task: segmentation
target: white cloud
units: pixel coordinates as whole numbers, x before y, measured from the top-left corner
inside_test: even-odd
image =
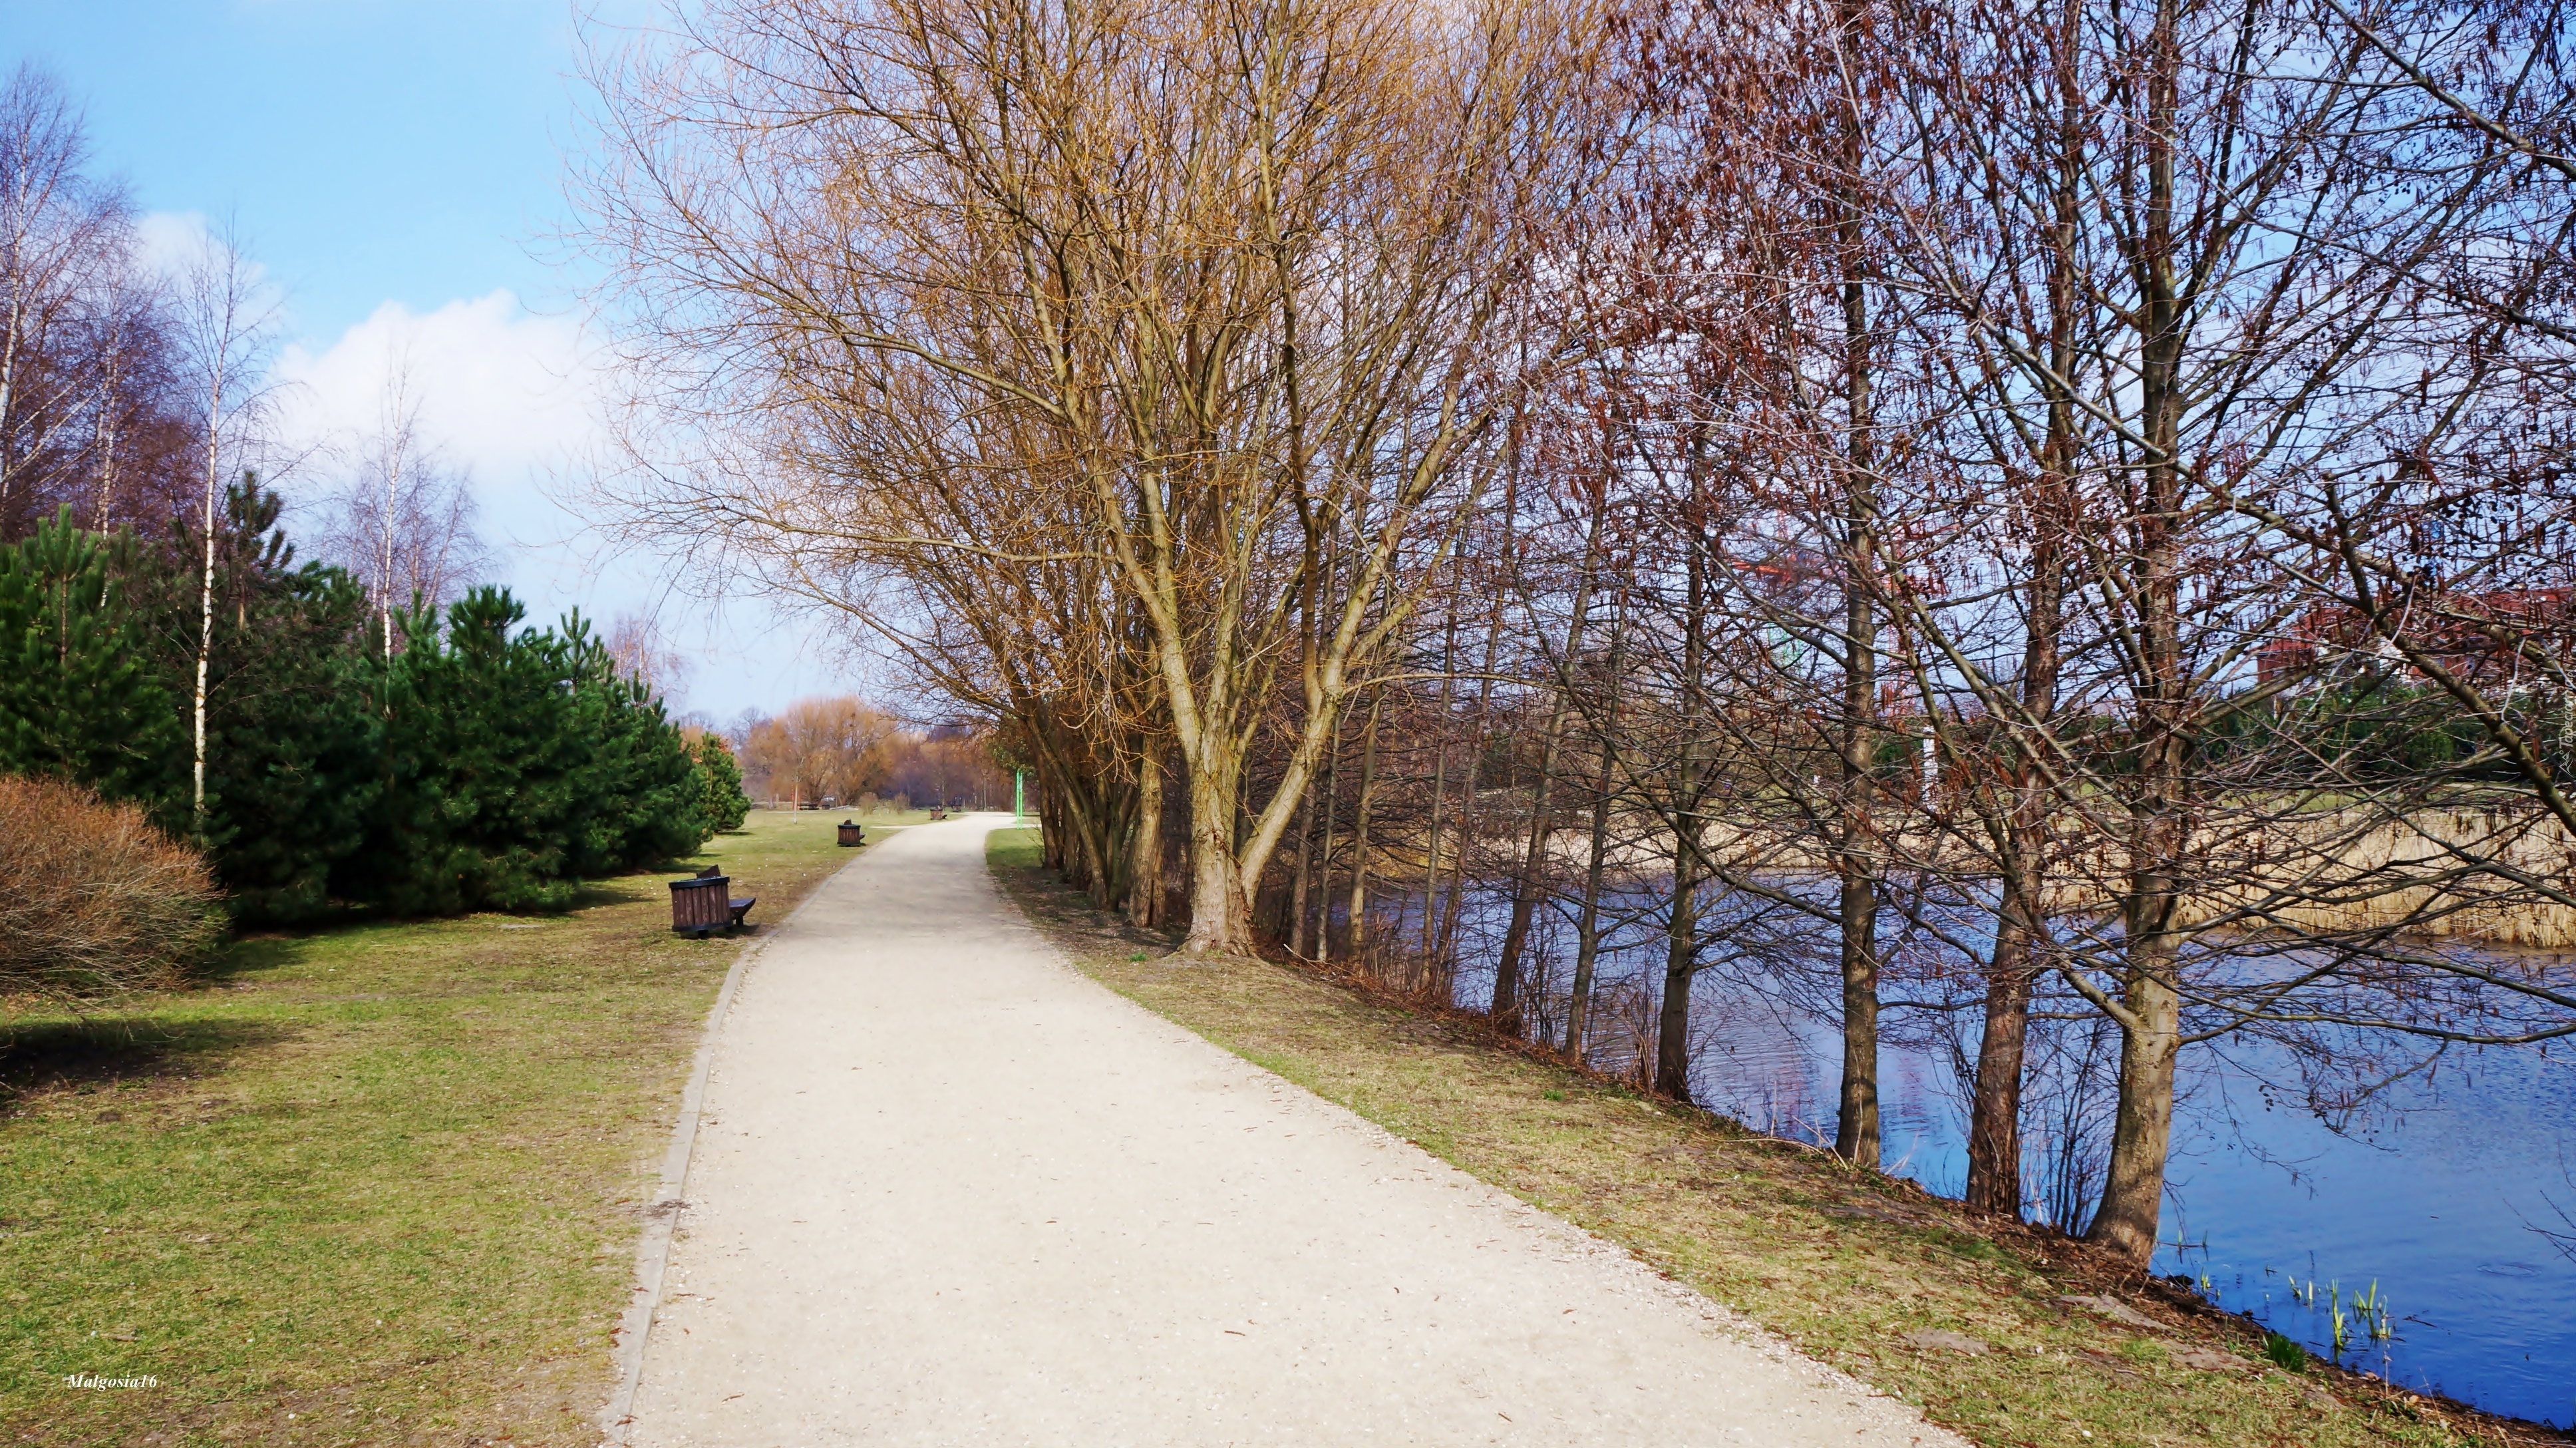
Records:
[[[591,364],[582,327],[574,318],[533,313],[507,288],[421,312],[391,299],[328,344],[297,340],[278,351],[269,376],[277,459],[300,459],[278,482],[298,504],[318,503],[338,489],[348,454],[383,425],[387,385],[396,367],[407,368],[409,397],[418,409],[418,438],[443,465],[470,473],[490,543],[533,547],[560,543],[580,528],[580,522],[547,499],[543,484],[577,465],[597,439],[599,375]],[[138,247],[145,266],[175,281],[200,261],[218,238],[205,215],[154,211],[138,220]]]
[[[558,503],[601,442],[605,379],[578,319],[532,312],[508,289],[424,310],[391,300],[334,338],[305,338],[280,349],[271,371],[278,464],[301,456],[305,461],[272,479],[296,510],[288,525],[293,536],[314,536],[327,521],[319,512],[346,483],[354,445],[381,426],[386,382],[398,361],[407,361],[422,441],[436,449],[442,463],[469,473],[480,512],[478,531],[499,555],[493,582],[510,585],[540,623],[576,606],[601,624],[629,611],[656,617],[698,665],[678,705],[729,718],[748,705],[774,710],[798,694],[846,686],[835,654],[809,646],[803,628],[749,599],[716,609],[674,594],[656,558],[607,552],[585,530],[588,519]],[[200,212],[151,212],[137,220],[139,261],[174,281],[202,259],[220,228]]]
[[[561,505],[549,486],[581,466],[599,435],[599,373],[592,365],[579,322],[530,312],[506,289],[421,312],[391,300],[327,345],[296,342],[280,350],[271,372],[280,457],[298,459],[279,486],[298,510],[330,507],[387,418],[388,388],[399,368],[415,419],[415,438],[436,465],[465,473],[478,506],[477,533],[499,554],[493,582],[510,585],[540,620],[576,604],[593,613],[631,606],[651,585],[625,569],[597,570],[582,519]]]
[[[136,260],[147,270],[170,284],[184,286],[188,277],[220,252],[224,239],[207,216],[199,212],[146,212],[135,222]],[[247,253],[240,258],[245,279],[270,304],[277,300],[267,268]]]
[[[396,368],[408,368],[408,393],[418,406],[421,437],[451,464],[471,471],[487,510],[513,521],[561,520],[537,486],[586,454],[597,435],[597,374],[589,362],[580,325],[570,318],[532,314],[506,289],[474,299],[454,301],[423,314],[390,300],[323,350],[292,344],[279,354],[272,377],[282,385],[279,423],[286,438],[305,446],[347,442],[373,433],[383,417],[387,386]]]
[[[136,222],[135,237],[141,263],[149,270],[164,277],[176,278],[202,256],[214,237],[208,219],[201,213],[148,212]]]
[[[409,393],[419,410],[419,435],[444,465],[468,471],[480,510],[479,532],[500,554],[499,576],[543,622],[576,605],[601,624],[626,611],[656,616],[697,666],[678,704],[728,718],[748,704],[774,709],[798,694],[838,685],[838,668],[806,649],[804,636],[757,606],[717,612],[673,595],[657,560],[648,555],[603,553],[583,530],[587,520],[556,501],[576,490],[553,485],[577,474],[602,440],[603,377],[578,320],[529,312],[508,289],[419,312],[391,300],[327,345],[293,344],[275,362],[277,428],[286,455],[310,455],[279,487],[297,505],[324,505],[344,483],[348,454],[382,425],[387,383],[396,365],[409,365]]]

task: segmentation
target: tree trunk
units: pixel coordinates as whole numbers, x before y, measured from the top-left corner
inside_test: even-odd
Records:
[[[10,301],[5,327],[0,327],[0,505],[5,505],[13,489],[16,469],[14,430],[10,425],[16,402],[16,379],[24,316],[24,287],[14,286],[10,288]],[[12,238],[9,249],[13,254],[20,250],[24,240],[24,231]],[[25,215],[23,193],[17,208],[22,219]]]
[[[1843,1047],[1835,1151],[1845,1159],[1868,1169],[1879,1165],[1881,1138],[1878,1059],[1878,962],[1875,941],[1877,908],[1873,831],[1877,618],[1874,594],[1876,517],[1871,427],[1872,383],[1864,277],[1856,263],[1861,250],[1857,223],[1847,212],[1843,224],[1846,263],[1842,291],[1850,436],[1845,483],[1847,507],[1845,657],[1841,761],[1842,786],[1836,844]]]
[[[2102,1201],[2085,1238],[2143,1264],[2151,1260],[2157,1245],[2162,1195],[2169,1150],[2179,1043],[2179,994],[2171,987],[2169,969],[2133,968],[2122,1000],[2135,1023],[2124,1023],[2113,1145]]]
[[[1289,907],[1288,945],[1291,955],[1302,959],[1309,954],[1309,916],[1316,845],[1315,781],[1311,775],[1297,809],[1297,845]],[[1317,597],[1322,578],[1333,572],[1329,562],[1319,560],[1312,546],[1311,534],[1299,594],[1302,664],[1306,677],[1312,677],[1320,662]],[[1338,741],[1339,721],[1336,717],[1322,771],[1330,773],[1329,752]],[[1302,443],[1292,448],[1292,466],[1302,466]],[[1295,435],[1302,440],[1302,427]]]
[[[1666,953],[1658,1027],[1655,1090],[1677,1101],[1690,1101],[1688,1028],[1690,993],[1695,972],[1699,914],[1697,852],[1685,845],[1674,850],[1674,893],[1666,930]]]
[[[1691,460],[1693,540],[1688,544],[1678,714],[1679,756],[1671,779],[1669,825],[1672,830],[1673,900],[1667,923],[1666,956],[1657,1039],[1656,1090],[1676,1100],[1690,1101],[1688,1020],[1692,982],[1696,967],[1699,913],[1698,888],[1707,832],[1699,810],[1706,797],[1708,768],[1700,736],[1708,599],[1703,455],[1705,431],[1694,429]]]
[[[1522,1029],[1522,959],[1533,925],[1551,825],[1551,777],[1556,765],[1565,710],[1560,693],[1544,737],[1521,868],[1515,877],[1511,910],[1497,966],[1491,1010],[1498,1027],[1516,1034]]]
[[[1312,795],[1300,809],[1297,826],[1297,845],[1289,906],[1289,948],[1291,955],[1302,958],[1309,954],[1309,932],[1310,902],[1317,822]]]
[[[2019,1111],[2023,1084],[2028,1017],[2034,977],[2029,965],[2031,939],[2021,920],[2022,906],[2008,904],[2000,919],[1993,958],[1989,968],[1983,1028],[1977,1060],[1969,1137],[1965,1204],[1971,1212],[2019,1218],[2021,1206]]]
[[[1971,1110],[1965,1202],[1971,1211],[2018,1217],[2022,1206],[2020,1117],[2030,1001],[2040,966],[2035,954],[2045,940],[2046,869],[2054,815],[2043,761],[2036,757],[2050,731],[2055,712],[2063,590],[2062,560],[2054,544],[2065,519],[2056,512],[2063,493],[2044,484],[2035,546],[2020,700],[2024,717],[2008,731],[2018,739],[2007,780],[2003,873]]]
[[[2004,826],[2003,876],[1971,1110],[1965,1199],[1970,1211],[2018,1217],[2022,1207],[2020,1111],[2030,1002],[2038,970],[2034,954],[2045,938],[2046,871],[2052,831],[2051,786],[2040,754],[2054,728],[2064,581],[2060,542],[2072,520],[2063,460],[2071,449],[2071,408],[2062,401],[2052,407],[2050,464],[2032,513],[2035,523],[2020,696],[2023,719],[2008,722],[2007,736],[2013,740]]]
[[[1600,908],[1616,761],[1615,742],[1626,636],[1624,626],[1625,592],[1614,594],[1612,633],[1605,674],[1610,693],[1598,721],[1598,759],[1583,898],[1578,923],[1577,955],[1569,1003],[1565,1047],[1566,1055],[1582,1061],[1587,1043],[1588,1017],[1600,939]]]
[[[1236,842],[1240,760],[1229,751],[1209,749],[1190,761],[1190,823],[1191,923],[1183,948],[1188,954],[1247,952],[1253,939],[1250,903],[1244,884]]]
[[[1336,719],[1325,764],[1323,798],[1324,811],[1320,833],[1315,919],[1311,933],[1314,958],[1320,962],[1329,962],[1331,955],[1331,866],[1338,809],[1338,776],[1342,721]]]
[[[1589,608],[1591,579],[1602,510],[1595,507],[1587,521],[1585,546],[1570,614],[1561,680],[1554,693],[1533,792],[1531,819],[1520,870],[1514,881],[1512,907],[1497,969],[1492,1013],[1503,1027],[1517,1034],[1521,1028],[1521,961],[1533,923],[1551,824],[1550,806],[1553,779],[1567,715],[1570,681],[1578,669]],[[1569,1042],[1579,1035],[1569,1015]]]
[[[1045,770],[1040,770],[1041,779],[1037,813],[1041,836],[1041,866],[1060,873],[1063,868],[1064,831],[1056,803],[1060,791],[1050,786]],[[791,809],[797,808],[797,802],[791,798]],[[791,795],[801,789],[801,785],[791,789]]]
[[[205,518],[206,529],[201,586],[201,630],[194,672],[193,703],[192,812],[200,834],[206,825],[205,781],[207,756],[206,724],[212,625],[214,613],[213,593],[215,564],[214,520],[210,486]]]
[[[2136,270],[2142,289],[2139,386],[2144,492],[2132,586],[2137,600],[2138,794],[2133,806],[2129,895],[2124,912],[2123,1047],[2114,1137],[2103,1199],[2087,1237],[2144,1264],[2154,1253],[2168,1152],[2179,1029],[2178,949],[2174,935],[2188,840],[2189,693],[2181,642],[2181,467],[2176,456],[2182,399],[2178,383],[2184,337],[2175,263],[2172,212],[2175,188],[2171,133],[2179,71],[2176,0],[2159,0],[2150,46],[2146,206]]]
[[[1137,815],[1132,839],[1126,914],[1132,924],[1149,929],[1159,923],[1163,915],[1162,894],[1164,781],[1157,746],[1149,744],[1140,758]]]
[[[1369,834],[1370,814],[1377,763],[1377,738],[1383,697],[1373,689],[1369,720],[1363,734],[1361,768],[1354,810],[1353,855],[1346,933],[1347,950],[1354,964],[1366,968],[1366,919],[1370,840]]]
[[[1492,705],[1502,629],[1502,580],[1498,573],[1488,596],[1488,628],[1479,687],[1476,720],[1461,798],[1455,848],[1437,954],[1454,971],[1459,955],[1466,872],[1479,841],[1481,769],[1492,742]],[[1502,513],[1504,565],[1510,569],[1516,560],[1515,527],[1518,491],[1519,423],[1514,424],[1512,483],[1506,487]],[[1517,988],[1494,1015],[1515,1036],[1520,1031]]]
[[[1876,892],[1866,862],[1852,860],[1846,843],[1840,890],[1840,956],[1842,995],[1842,1061],[1835,1152],[1860,1167],[1875,1169],[1880,1162],[1880,1107],[1878,1085],[1878,975],[1875,942]]]
[[[216,428],[220,423],[220,381],[216,382],[212,395],[218,400],[210,407],[202,520],[204,529],[201,586],[201,609],[199,646],[195,663],[192,702],[193,738],[192,765],[192,814],[195,829],[202,835],[206,825],[207,703],[214,609],[215,544],[219,458]]]
[[[93,530],[104,533],[109,529],[116,483],[118,421],[121,408],[121,364],[126,343],[125,323],[121,315],[111,330],[104,356],[97,416],[97,440],[100,456]],[[4,424],[7,413],[4,386],[0,386],[0,424]],[[5,450],[0,450],[0,475],[6,472]]]
[[[1491,689],[1499,647],[1499,612],[1490,630],[1484,664],[1485,685],[1480,689],[1477,720],[1463,782],[1442,924],[1436,954],[1454,970],[1460,947],[1460,922],[1463,917],[1465,874],[1479,842],[1481,770],[1490,741]],[[1518,990],[1508,998],[1508,1008],[1496,1014],[1516,1035],[1518,1030]]]
[[[1462,553],[1457,563],[1444,627],[1439,716],[1436,726],[1424,876],[1421,899],[1420,950],[1426,985],[1441,973],[1435,954],[1439,932],[1439,885],[1448,753],[1455,709],[1455,653],[1459,597],[1464,590],[1465,570]]]
[[[2030,999],[2037,974],[2034,952],[2045,938],[2046,871],[2051,842],[2050,783],[2042,754],[2054,734],[2066,586],[2065,552],[2077,517],[2071,476],[2077,443],[2074,400],[2052,384],[2038,491],[2026,508],[2032,540],[2028,567],[2019,720],[2005,721],[2011,754],[2004,838],[2003,879],[1971,1113],[1965,1199],[1970,1211],[2019,1217],[2023,1202],[2019,1122]],[[2073,54],[2076,21],[2071,0],[2056,42],[2060,109],[2048,292],[2051,376],[2063,380],[2076,372],[2076,239],[2079,230],[2083,101]]]
[[[1570,991],[1564,1048],[1567,1055],[1581,1061],[1587,1044],[1589,1000],[1593,988],[1600,938],[1600,905],[1606,854],[1612,771],[1612,748],[1605,739],[1601,747],[1585,877],[1577,931],[1577,953]]]

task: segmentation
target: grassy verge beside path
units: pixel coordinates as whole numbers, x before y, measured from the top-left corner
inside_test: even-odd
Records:
[[[610,1332],[629,1297],[635,1235],[706,1010],[742,941],[672,936],[664,871],[594,883],[571,914],[372,924],[234,943],[199,987],[136,999],[95,1017],[0,1016],[0,1444],[589,1444],[610,1383]],[[834,846],[836,815],[754,812],[744,833],[718,838],[697,863],[721,863],[772,929],[814,884],[853,855]],[[74,1387],[68,1376],[153,1381],[146,1387]]]
[[[2264,1359],[2256,1329],[2059,1237],[1980,1222],[1897,1178],[1851,1172],[1827,1155],[1659,1102],[1500,1041],[1475,1020],[1425,1015],[1296,968],[1253,960],[1182,961],[1144,932],[1102,932],[1107,922],[1041,868],[1034,829],[992,833],[989,859],[1000,883],[1086,974],[1238,1055],[1350,1108],[1487,1182],[1627,1248],[1670,1275],[1747,1314],[1810,1354],[1926,1409],[1929,1416],[1986,1445],[2295,1445],[2304,1448],[2569,1442],[2568,1435],[2484,1417],[2314,1363],[2294,1372]]]

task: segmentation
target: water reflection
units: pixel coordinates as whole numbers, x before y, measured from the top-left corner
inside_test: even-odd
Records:
[[[2367,1117],[2335,1130],[2269,1084],[2298,1079],[2294,1064],[2275,1048],[2248,1042],[2185,1051],[2158,1273],[2187,1275],[2221,1306],[2244,1311],[2322,1356],[2337,1353],[2336,1314],[2343,1315],[2342,1361],[2497,1412],[2570,1426],[2576,1415],[2576,1266],[2535,1228],[2576,1207],[2576,1077],[2565,1051],[2507,1050],[2462,1053],[2391,1090]],[[1831,1140],[1841,1044],[1821,990],[1710,971],[1693,989],[1692,1091],[1702,1104],[1773,1134],[1819,1142]],[[1952,1198],[1964,1192],[1968,1057],[1949,1035],[1896,1016],[1881,1063],[1885,1165]],[[2107,1085],[2117,1034],[2067,1027],[2053,1045],[2061,1084],[2089,1078],[2095,1091],[2033,1092],[2025,1180],[2041,1220],[2082,1222],[2107,1138]],[[1653,1051],[1653,1005],[1665,958],[1650,891],[1618,900],[1600,961],[1590,1059],[1604,1070],[1638,1075]],[[1480,1006],[1491,998],[1490,968],[1509,909],[1499,892],[1471,891],[1460,906],[1457,1001]],[[1574,950],[1570,921],[1543,909],[1533,945],[1542,987],[1531,1030],[1556,1038]],[[1391,897],[1380,930],[1407,939],[1422,928],[1417,899]]]

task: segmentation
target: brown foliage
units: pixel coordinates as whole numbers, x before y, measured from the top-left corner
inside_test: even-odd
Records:
[[[219,896],[204,858],[151,825],[133,804],[102,802],[88,790],[56,782],[0,775],[0,995],[25,993],[64,998],[91,997],[169,983],[209,951],[220,935]]]
[[[924,736],[907,736],[900,741],[885,786],[917,803],[959,808],[998,808],[1007,805],[1011,795],[1011,775],[995,762],[989,738],[954,728],[943,728]]]
[[[899,723],[890,715],[853,696],[817,696],[797,700],[778,716],[750,727],[741,754],[750,791],[769,799],[846,802],[885,784],[902,739]]]

